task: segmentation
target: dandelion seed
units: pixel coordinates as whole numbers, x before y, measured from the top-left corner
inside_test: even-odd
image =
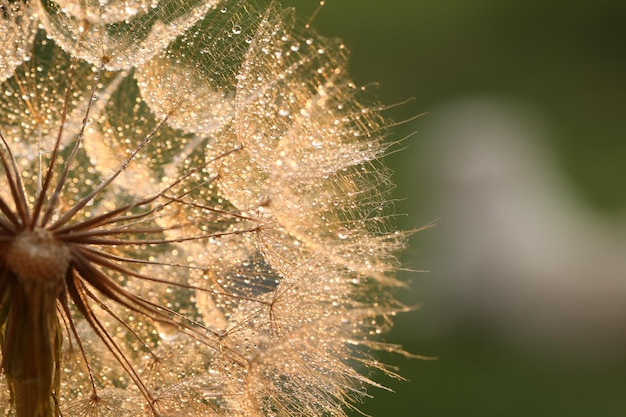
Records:
[[[359,98],[362,93],[346,76],[346,48],[309,30],[294,31],[294,13],[273,3],[266,8],[238,0],[3,1],[0,70],[0,238],[1,406],[5,415],[21,417],[86,416],[278,416],[345,415],[344,408],[362,397],[369,379],[353,368],[355,362],[378,370],[382,366],[368,355],[369,349],[395,349],[368,339],[390,327],[387,316],[404,309],[387,292],[396,283],[394,253],[403,246],[403,234],[392,232],[384,210],[392,184],[386,169],[376,160],[385,153],[384,120]]]

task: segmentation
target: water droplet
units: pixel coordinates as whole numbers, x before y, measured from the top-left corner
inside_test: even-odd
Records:
[[[338,238],[344,240],[342,239],[347,239],[349,236],[349,231],[347,228],[343,227],[342,227],[338,229],[337,234]]]
[[[242,31],[242,29],[240,25],[234,25],[232,28],[233,35],[234,34],[240,34]]]
[[[226,7],[222,7],[220,10],[221,13],[225,14],[228,10],[228,8]]]
[[[290,114],[290,110],[287,108],[280,108],[278,112],[279,115],[285,117],[283,116],[288,116]]]
[[[175,340],[179,335],[179,330],[178,326],[173,323],[164,322],[160,321],[154,321],[154,326],[157,331],[159,336],[162,340],[169,341]]]

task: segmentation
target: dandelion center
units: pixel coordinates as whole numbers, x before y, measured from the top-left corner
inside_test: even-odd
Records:
[[[36,228],[33,230],[26,230],[21,232],[16,236],[7,253],[7,263],[9,268],[22,280],[32,280],[57,282],[64,277],[68,267],[70,257],[68,248],[63,243],[56,240],[53,234],[45,229],[41,228]]]

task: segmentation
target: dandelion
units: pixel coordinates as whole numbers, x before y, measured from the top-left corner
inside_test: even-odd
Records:
[[[363,372],[370,368],[388,370],[369,355],[372,349],[400,350],[374,340],[391,325],[389,317],[404,308],[388,293],[396,285],[394,253],[404,245],[404,234],[391,231],[390,173],[378,160],[386,151],[384,122],[378,105],[366,103],[346,73],[347,51],[339,41],[324,38],[309,29],[297,29],[292,10],[240,1],[122,0],[1,1],[0,96],[0,308],[2,364],[0,412],[19,417],[86,416],[283,416],[343,415],[373,382]]]

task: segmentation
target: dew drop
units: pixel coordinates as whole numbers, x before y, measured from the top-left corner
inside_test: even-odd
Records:
[[[290,110],[287,108],[280,108],[278,112],[279,115],[284,117],[289,115],[290,114]]]
[[[234,25],[232,28],[233,35],[234,34],[240,34],[242,31],[242,27],[239,25]]]
[[[169,341],[175,340],[179,335],[179,328],[175,324],[166,322],[159,321],[155,321],[154,326],[157,331],[159,336],[162,340]]]
[[[125,12],[128,17],[129,17],[133,16],[137,14],[139,10],[137,8],[129,6],[126,6],[125,8]]]
[[[344,240],[342,239],[347,239],[349,236],[349,231],[347,228],[343,227],[342,227],[338,229],[337,234],[338,238]]]

